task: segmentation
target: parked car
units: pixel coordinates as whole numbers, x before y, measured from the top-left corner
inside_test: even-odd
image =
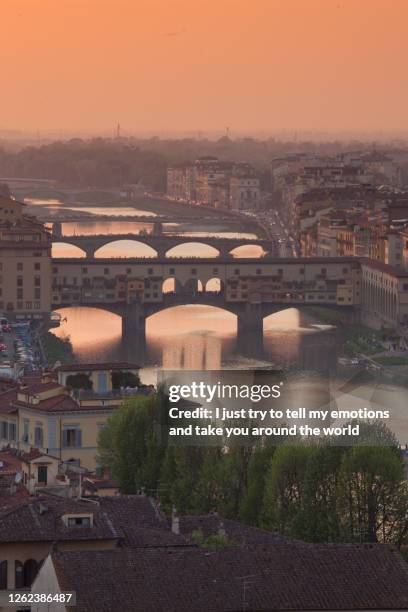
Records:
[[[7,345],[3,343],[0,343],[0,351],[4,351],[7,350]]]
[[[12,331],[11,325],[7,323],[6,324],[2,324],[2,332],[5,333],[11,333]]]

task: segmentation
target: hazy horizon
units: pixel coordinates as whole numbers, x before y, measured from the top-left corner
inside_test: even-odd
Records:
[[[81,133],[110,135],[119,121],[123,135],[209,133],[222,135],[228,125],[232,136],[250,134],[298,133],[407,135],[408,81],[402,72],[408,53],[406,26],[408,19],[408,2],[400,0],[255,0],[251,3],[242,0],[137,0],[20,0],[0,0],[2,77],[7,89],[0,102],[0,128],[32,133]]]

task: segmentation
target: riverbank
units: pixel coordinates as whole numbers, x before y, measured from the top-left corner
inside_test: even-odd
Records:
[[[59,338],[49,331],[44,331],[41,335],[41,342],[42,348],[47,365],[52,367],[57,362],[61,362],[62,364],[71,363],[75,360],[75,357],[72,345],[69,337]]]

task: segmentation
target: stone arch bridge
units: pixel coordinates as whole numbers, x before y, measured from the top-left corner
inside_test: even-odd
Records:
[[[272,254],[274,247],[273,243],[267,240],[256,238],[252,239],[238,238],[206,237],[199,237],[183,235],[163,235],[157,236],[151,235],[129,234],[121,234],[117,235],[109,234],[104,235],[80,236],[55,236],[53,239],[53,244],[66,244],[78,247],[83,251],[87,258],[93,259],[97,251],[105,246],[122,241],[130,241],[150,247],[156,252],[156,257],[161,258],[168,257],[167,252],[178,246],[186,244],[199,244],[215,248],[218,252],[218,257],[227,257],[231,255],[231,251],[239,247],[253,245],[259,246],[264,250],[265,254]]]

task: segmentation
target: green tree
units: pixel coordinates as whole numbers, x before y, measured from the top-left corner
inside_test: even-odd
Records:
[[[349,449],[344,455],[341,466],[338,493],[338,506],[340,511],[342,532],[343,539],[347,541],[393,542],[400,545],[406,537],[408,525],[407,500],[407,487],[402,458],[395,453],[394,449],[383,446],[358,446]]]
[[[166,443],[161,434],[157,408],[160,401],[156,395],[147,397],[140,397],[129,400],[108,419],[107,427],[100,431],[98,442],[98,462],[109,467],[117,480],[122,493],[134,493],[142,487],[149,489],[156,489]]]
[[[339,540],[339,521],[337,505],[337,496],[340,466],[342,457],[345,452],[345,448],[327,444],[311,448],[303,478],[303,501],[298,523],[299,534],[301,538],[311,542],[334,542]]]
[[[312,451],[310,447],[303,445],[284,444],[276,449],[266,478],[262,525],[269,529],[275,529],[281,533],[293,537],[298,537],[300,530],[301,512],[303,508],[304,488],[304,480],[308,460]]]
[[[204,456],[204,451],[203,447],[184,446],[177,446],[169,445],[167,449],[161,471],[159,489],[161,492],[161,500],[168,512],[173,505],[180,514],[196,514],[198,509],[197,504],[196,487],[200,477]]]
[[[239,513],[240,519],[249,524],[256,526],[260,524],[262,505],[265,489],[265,483],[269,468],[275,449],[273,446],[263,448],[256,448],[252,454],[249,462],[248,471],[248,485],[242,500]]]
[[[223,462],[225,458],[221,448],[212,446],[210,447],[205,447],[202,452],[203,456],[198,479],[194,491],[195,503],[196,511],[200,514],[206,514],[219,509],[221,492],[221,475]]]
[[[112,385],[113,389],[119,389],[122,387],[129,387],[134,388],[140,386],[140,379],[139,375],[132,372],[124,371],[116,371],[112,373]]]
[[[92,382],[88,375],[83,373],[79,373],[72,375],[68,376],[66,382],[67,387],[74,389],[91,390],[93,386]]]

